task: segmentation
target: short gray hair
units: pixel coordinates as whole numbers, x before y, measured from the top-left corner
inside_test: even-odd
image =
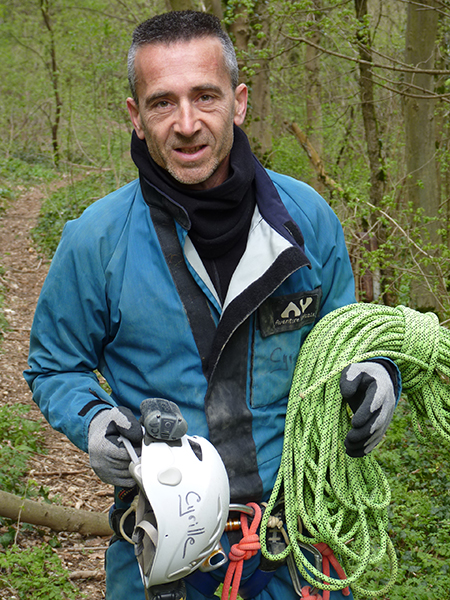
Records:
[[[187,42],[198,38],[214,37],[219,39],[222,45],[225,64],[229,72],[233,89],[237,88],[239,81],[239,70],[234,47],[229,35],[224,31],[218,18],[211,14],[197,11],[187,10],[183,11],[173,11],[161,14],[149,19],[137,26],[133,33],[132,42],[128,55],[128,79],[131,93],[137,105],[138,101],[136,88],[137,80],[135,65],[135,58],[138,49],[146,45],[161,43],[167,45],[181,41]]]

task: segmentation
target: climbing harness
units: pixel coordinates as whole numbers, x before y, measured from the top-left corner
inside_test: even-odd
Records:
[[[262,519],[260,536],[262,555],[271,560],[290,558],[310,585],[326,591],[343,589],[348,586],[366,597],[382,597],[395,582],[397,570],[396,554],[388,534],[389,483],[371,453],[362,458],[351,458],[346,454],[343,442],[351,426],[351,414],[340,393],[339,382],[341,371],[351,363],[383,357],[392,359],[399,368],[411,411],[414,428],[420,441],[433,440],[441,437],[450,442],[450,331],[440,326],[434,313],[423,314],[403,306],[395,308],[366,304],[354,304],[332,311],[317,323],[302,346],[297,362],[287,408],[286,424],[281,464],[273,491]],[[267,528],[272,511],[281,492],[284,496],[286,526],[289,543],[281,553],[272,554],[267,547]],[[390,579],[382,589],[371,589],[364,577],[369,569],[379,564],[386,556],[390,564]],[[309,562],[302,551],[302,543],[314,543],[325,556],[322,570]],[[325,567],[327,552],[324,545],[330,547],[342,566],[341,579],[331,577]],[[299,522],[303,523],[307,536],[298,527]]]

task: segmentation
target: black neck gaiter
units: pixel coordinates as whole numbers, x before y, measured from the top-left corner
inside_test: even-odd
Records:
[[[191,221],[189,235],[199,254],[222,300],[226,293],[231,276],[245,249],[247,237],[255,205],[254,181],[255,171],[254,159],[246,136],[242,130],[234,126],[234,141],[230,156],[230,173],[228,179],[217,187],[206,190],[192,190],[190,186],[179,183],[166,171],[157,165],[150,156],[146,143],[133,132],[131,147],[131,155],[140,172],[150,184],[172,199],[186,210]]]

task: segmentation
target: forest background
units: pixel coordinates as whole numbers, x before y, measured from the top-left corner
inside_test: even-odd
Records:
[[[18,181],[66,179],[71,183],[46,199],[34,237],[41,252],[51,259],[65,222],[79,215],[87,205],[137,176],[129,154],[131,125],[124,101],[127,96],[126,57],[132,31],[139,22],[163,10],[192,8],[212,12],[219,16],[235,42],[243,79],[250,87],[250,107],[245,127],[255,153],[265,166],[309,183],[327,199],[343,225],[356,279],[358,300],[436,311],[444,325],[450,318],[450,203],[450,136],[448,115],[450,104],[450,4],[444,1],[378,0],[227,1],[211,0],[0,0],[0,107],[0,212],[13,202]],[[380,458],[391,473],[403,521],[393,519],[392,533],[402,553],[402,576],[397,598],[405,598],[412,588],[417,599],[426,598],[430,585],[446,594],[450,586],[448,533],[450,500],[447,454],[436,448],[425,456],[417,447],[407,426],[398,417]]]
[[[357,281],[358,299],[435,310],[444,322],[450,317],[448,224],[450,217],[449,123],[450,79],[449,48],[449,5],[439,0],[420,2],[400,0],[308,0],[296,1],[178,0],[12,0],[0,3],[0,53],[2,64],[0,127],[0,157],[50,164],[73,175],[83,170],[97,180],[84,204],[136,176],[128,151],[131,127],[124,100],[127,96],[126,55],[132,30],[137,23],[165,9],[195,8],[217,13],[232,36],[239,54],[242,78],[250,86],[250,106],[246,126],[254,150],[264,165],[310,183],[329,201],[343,223]]]

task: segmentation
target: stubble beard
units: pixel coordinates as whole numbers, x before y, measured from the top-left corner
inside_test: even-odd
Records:
[[[194,185],[203,183],[213,176],[219,167],[221,163],[216,159],[210,164],[202,167],[208,171],[204,172],[199,172],[196,174],[198,167],[186,167],[177,169],[169,164],[167,164],[165,168],[170,175],[178,182],[185,185]]]
[[[212,156],[211,159],[202,165],[189,167],[176,165],[174,161],[170,160],[170,153],[172,149],[180,146],[192,144],[192,139],[185,139],[177,138],[173,143],[169,143],[169,152],[165,155],[158,146],[153,143],[152,138],[147,129],[143,127],[145,139],[149,153],[155,163],[169,173],[173,179],[182,184],[191,186],[196,185],[200,185],[212,177],[229,154],[233,145],[234,136],[232,128],[230,134],[226,136],[225,140],[220,153],[221,157]],[[210,140],[205,140],[207,146]],[[202,145],[201,140],[198,145]]]

